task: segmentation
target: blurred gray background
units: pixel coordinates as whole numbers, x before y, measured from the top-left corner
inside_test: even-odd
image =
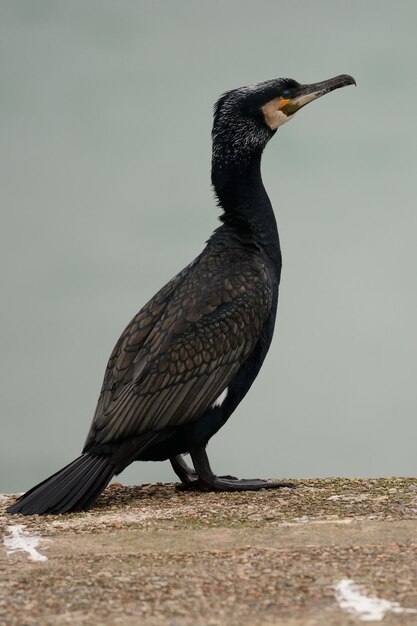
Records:
[[[359,86],[340,90],[307,107],[278,132],[263,156],[264,180],[276,212],[285,257],[276,335],[260,377],[236,413],[209,445],[213,468],[220,473],[273,477],[414,475],[416,471],[416,227],[416,39],[417,3],[387,0],[349,1],[202,1],[12,0],[0,3],[1,193],[1,298],[0,491],[23,491],[78,455],[90,423],[108,357],[123,327],[160,286],[198,254],[218,221],[210,184],[212,103],[226,89],[283,75],[310,83],[342,73],[352,73]],[[127,483],[173,480],[169,463],[133,464],[120,478]]]

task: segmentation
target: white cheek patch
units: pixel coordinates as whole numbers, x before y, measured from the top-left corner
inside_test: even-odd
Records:
[[[262,111],[264,116],[265,122],[271,130],[275,130],[282,125],[289,121],[293,116],[287,116],[283,111],[279,109],[282,101],[281,98],[276,98],[266,103],[262,108]]]
[[[220,407],[226,398],[228,394],[228,388],[226,388],[220,395],[212,405],[211,408]]]
[[[287,116],[286,114],[279,110],[277,110],[275,115],[274,118],[274,126],[271,126],[271,129],[274,130],[278,128],[280,126],[284,124],[292,119],[292,116]]]

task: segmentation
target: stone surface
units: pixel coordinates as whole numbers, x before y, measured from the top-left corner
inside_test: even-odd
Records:
[[[64,516],[7,516],[3,511],[13,496],[0,498],[0,520],[2,539],[0,550],[0,623],[6,626],[78,625],[209,626],[342,626],[361,623],[360,616],[350,614],[336,602],[334,586],[342,579],[350,579],[362,586],[364,592],[399,604],[404,608],[417,609],[417,479],[334,479],[294,481],[298,488],[246,493],[195,493],[178,491],[174,484],[131,487],[111,484],[92,511]],[[26,537],[47,560],[33,560],[33,552],[12,549],[12,535]],[[383,624],[417,625],[417,613],[386,613]]]

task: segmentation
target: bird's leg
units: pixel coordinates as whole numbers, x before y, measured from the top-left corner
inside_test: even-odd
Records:
[[[173,469],[176,474],[183,484],[187,485],[194,482],[198,479],[197,473],[191,468],[187,464],[184,459],[182,455],[176,455],[178,456],[171,457],[170,460]]]
[[[171,457],[170,460],[173,469],[176,474],[181,481],[183,487],[187,488],[187,486],[192,485],[198,480],[198,476],[196,472],[192,468],[188,466],[184,459],[182,455],[176,455],[178,456]],[[237,480],[237,477],[229,475],[219,477],[222,478],[232,480]]]
[[[270,489],[286,487],[293,487],[293,484],[284,482],[270,482],[259,479],[237,479],[221,477],[214,475],[211,469],[206,451],[204,447],[193,448],[190,453],[198,478],[198,479],[187,484],[188,488],[205,491],[242,491],[251,490]]]

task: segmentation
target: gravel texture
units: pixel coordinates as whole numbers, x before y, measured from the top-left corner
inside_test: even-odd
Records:
[[[239,493],[199,493],[179,491],[173,483],[128,487],[111,484],[92,511],[64,516],[26,517],[5,515],[4,509],[13,497],[0,497],[0,524],[3,539],[10,534],[9,525],[24,524],[26,533],[40,536],[39,551],[47,557],[47,561],[32,561],[25,552],[8,552],[2,542],[0,550],[0,623],[6,626],[78,625],[211,626],[311,626],[360,624],[359,618],[341,610],[335,599],[334,585],[343,578],[353,579],[369,593],[417,610],[417,480],[405,478],[386,479],[334,479],[295,481],[296,489]],[[386,614],[383,624],[417,625],[417,614]]]

